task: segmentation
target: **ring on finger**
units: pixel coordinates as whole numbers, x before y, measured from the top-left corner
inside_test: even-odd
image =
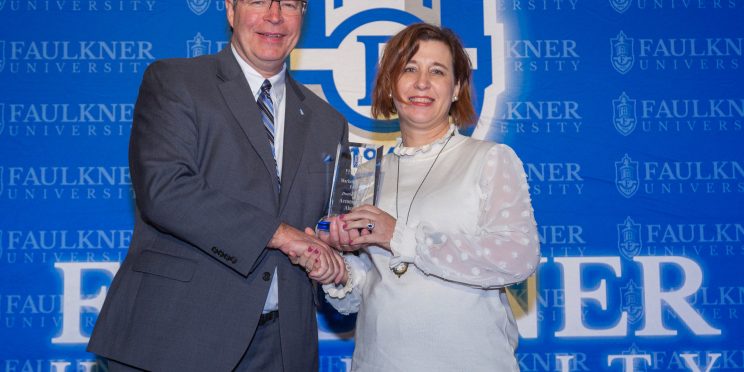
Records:
[[[368,224],[367,222],[366,228],[370,233],[372,232],[375,226],[374,222],[371,219]]]

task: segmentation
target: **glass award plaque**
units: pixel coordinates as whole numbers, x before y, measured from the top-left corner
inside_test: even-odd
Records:
[[[372,204],[376,203],[380,174],[380,168],[384,147],[368,144],[350,142],[346,144],[339,144],[337,148],[330,185],[330,195],[326,215],[328,217],[336,216],[347,213],[355,207],[364,204]],[[320,220],[316,227],[316,231],[329,231],[330,223],[325,218]]]

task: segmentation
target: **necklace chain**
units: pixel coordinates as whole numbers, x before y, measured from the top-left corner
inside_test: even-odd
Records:
[[[409,205],[405,223],[406,227],[407,226],[413,204],[420,190],[444,149],[455,134],[454,131],[446,141],[440,150],[421,181],[413,196]],[[398,198],[399,192],[400,163],[400,155],[398,155],[397,159],[396,192],[395,197],[396,219],[397,221],[399,214],[398,208],[399,206]]]

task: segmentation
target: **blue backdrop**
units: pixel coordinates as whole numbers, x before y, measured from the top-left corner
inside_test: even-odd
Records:
[[[369,91],[381,45],[403,25],[422,20],[452,27],[462,38],[475,66],[474,81],[480,122],[468,132],[474,136],[510,144],[525,162],[541,237],[543,261],[535,277],[510,289],[522,336],[517,358],[523,371],[744,370],[743,326],[744,290],[740,272],[744,259],[744,145],[743,0],[311,0],[300,45],[290,58],[291,72],[343,113],[350,120],[352,140],[390,143],[397,136],[395,122],[375,122],[369,118]],[[143,71],[155,59],[216,53],[228,40],[224,1],[210,0],[0,0],[0,370],[5,371],[96,371],[97,361],[83,350],[112,277],[125,253],[132,235],[133,197],[127,163],[127,146],[135,99]],[[321,371],[346,371],[353,348],[353,319],[327,311],[320,315]]]

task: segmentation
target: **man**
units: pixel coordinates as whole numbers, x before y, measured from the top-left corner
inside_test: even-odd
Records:
[[[298,41],[306,7],[306,1],[226,0],[227,18],[233,30],[230,46],[216,55],[154,62],[145,73],[137,101],[130,143],[130,166],[136,197],[135,231],[128,254],[112,284],[87,349],[108,359],[110,370],[201,371],[317,371],[317,327],[315,317],[313,279],[325,284],[340,282],[346,273],[342,258],[321,241],[297,228],[313,226],[322,215],[327,194],[327,154],[335,154],[337,144],[348,140],[344,118],[287,74],[285,60]]]

